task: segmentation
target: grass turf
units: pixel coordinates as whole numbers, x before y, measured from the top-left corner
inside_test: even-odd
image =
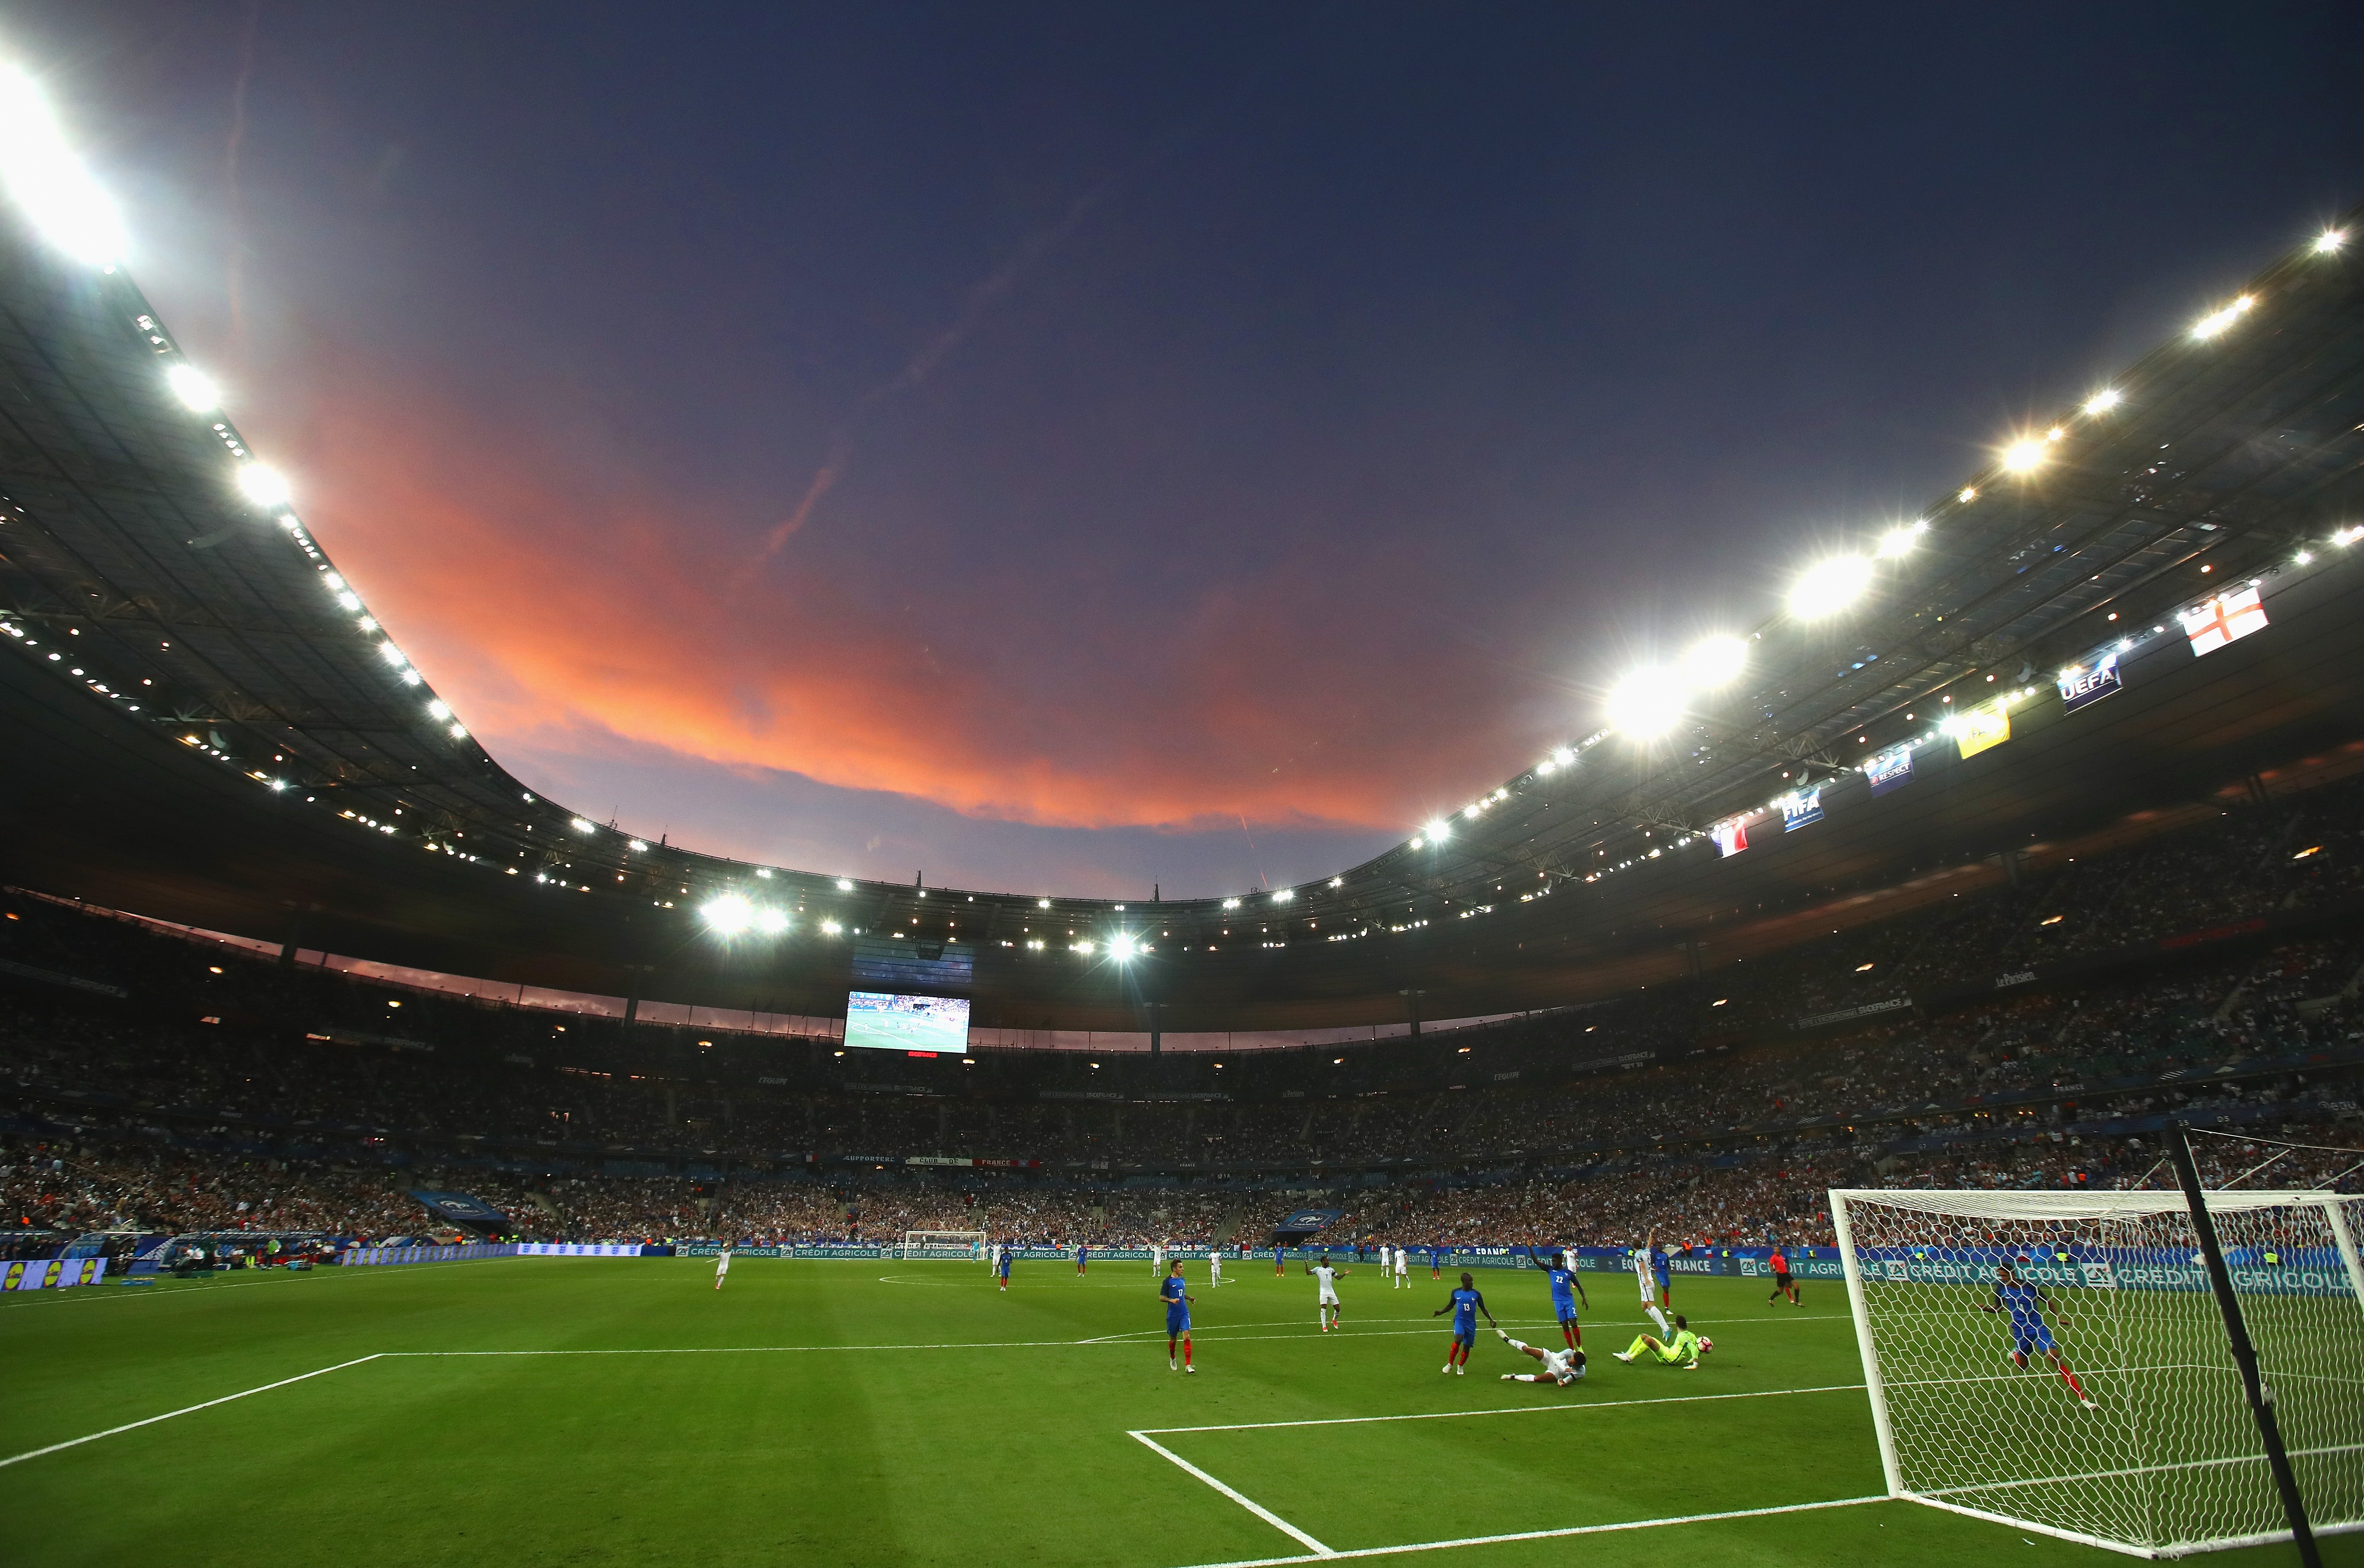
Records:
[[[1145,1263],[1020,1264],[1006,1296],[973,1264],[740,1260],[720,1294],[707,1261],[541,1258],[203,1279],[0,1298],[0,1456],[17,1454],[362,1358],[358,1364],[0,1468],[11,1563],[108,1562],[128,1549],[165,1547],[183,1563],[307,1560],[339,1551],[388,1563],[888,1563],[1183,1565],[1303,1555],[1304,1545],[1127,1434],[1136,1429],[1337,1551],[1868,1496],[1882,1490],[1860,1370],[1839,1291],[1808,1287],[1807,1308],[1771,1307],[1750,1281],[1682,1281],[1680,1303],[1718,1348],[1697,1373],[1611,1361],[1642,1326],[1622,1289],[1603,1289],[1587,1319],[1591,1376],[1567,1392],[1498,1380],[1533,1365],[1483,1332],[1468,1376],[1444,1377],[1443,1284],[1389,1290],[1367,1269],[1345,1279],[1346,1329],[1315,1332],[1311,1281],[1244,1265],[1217,1292],[1193,1263],[1199,1374],[1166,1371],[1161,1309]],[[1933,1563],[2118,1560],[2113,1555],[1907,1504],[1883,1502],[1823,1511],[1666,1526],[1634,1535],[1497,1542],[1435,1554],[1478,1568],[1563,1562],[1586,1548],[1645,1551],[1662,1563],[1855,1564],[1869,1552]],[[1507,1329],[1535,1342],[1556,1342],[1540,1275],[1490,1272],[1478,1282]],[[2219,1557],[2227,1568],[2279,1568],[2296,1553],[2276,1547]],[[2364,1536],[2326,1540],[2326,1562],[2364,1568]]]

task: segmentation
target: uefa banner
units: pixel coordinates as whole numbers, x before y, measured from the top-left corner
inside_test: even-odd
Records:
[[[10,1261],[0,1273],[0,1291],[25,1291],[68,1288],[98,1283],[106,1269],[107,1260],[102,1257]]]

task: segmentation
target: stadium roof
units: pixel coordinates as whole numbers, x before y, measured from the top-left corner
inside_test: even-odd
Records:
[[[617,994],[822,1015],[842,1010],[853,935],[974,945],[978,1022],[1021,1028],[1245,1029],[1494,1013],[1596,995],[1632,953],[1699,940],[1734,916],[1873,885],[2194,792],[2364,733],[2364,632],[2354,611],[2364,424],[2364,273],[2345,244],[2307,245],[2057,421],[2013,436],[1994,464],[1836,562],[1803,562],[1790,609],[1712,654],[1726,680],[1668,672],[1638,679],[1623,728],[1581,737],[1372,861],[1290,889],[1152,904],[852,881],[637,841],[528,791],[465,731],[357,598],[208,390],[132,279],[89,243],[66,250],[34,231],[20,203],[0,225],[0,705],[7,718],[5,873],[17,882],[150,915],[276,940],[303,922],[303,943],[391,962]],[[2254,583],[2269,628],[2197,659],[2177,612]],[[2121,680],[2103,704],[2068,713],[2055,675],[2112,659]],[[1959,718],[2007,709],[2012,742],[1968,758]],[[1872,800],[1864,763],[1909,754],[1913,783]],[[1756,842],[1728,858],[1710,828],[1737,820]]]

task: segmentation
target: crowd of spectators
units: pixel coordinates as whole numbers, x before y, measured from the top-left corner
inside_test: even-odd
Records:
[[[420,1026],[436,1004],[337,977],[295,973],[110,921],[11,899],[0,947],[13,962],[86,977],[201,967],[209,1013],[135,1008],[20,984],[0,993],[0,1195],[17,1229],[313,1231],[384,1237],[434,1229],[413,1190],[465,1190],[496,1205],[523,1237],[580,1240],[722,1236],[758,1242],[876,1240],[927,1228],[1097,1247],[1260,1239],[1285,1210],[1316,1196],[1344,1212],[1330,1237],[1489,1244],[1665,1236],[1827,1240],[1822,1192],[1845,1184],[2113,1185],[2158,1179],[2157,1118],[2168,1114],[2338,1147],[2364,1142],[2355,1078],[2364,1056],[2364,946],[2338,921],[2071,984],[2011,988],[2043,964],[2354,895],[2364,856],[2353,784],[2288,805],[2229,810],[2193,829],[2064,864],[1989,895],[1845,933],[1671,995],[1653,993],[1489,1030],[1368,1048],[1351,1060],[1309,1051],[1240,1064],[1222,1095],[1034,1094],[1016,1063],[987,1061],[960,1093],[872,1093],[820,1074],[589,1069],[569,1062],[566,1023],[469,1013],[459,1035]],[[1899,1007],[1818,1032],[1793,1027],[1801,1016],[2001,978],[2004,987],[1973,1005]],[[1020,1170],[915,1173],[859,1168],[853,1154],[978,1157]],[[2358,1181],[2336,1153],[2280,1159],[2269,1178]],[[2226,1174],[2247,1155],[2211,1142],[2208,1156]]]

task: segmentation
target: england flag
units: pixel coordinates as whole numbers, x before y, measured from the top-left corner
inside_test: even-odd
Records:
[[[2257,584],[2250,584],[2209,600],[2187,611],[2179,612],[2179,617],[2195,656],[2203,656],[2269,624]]]

